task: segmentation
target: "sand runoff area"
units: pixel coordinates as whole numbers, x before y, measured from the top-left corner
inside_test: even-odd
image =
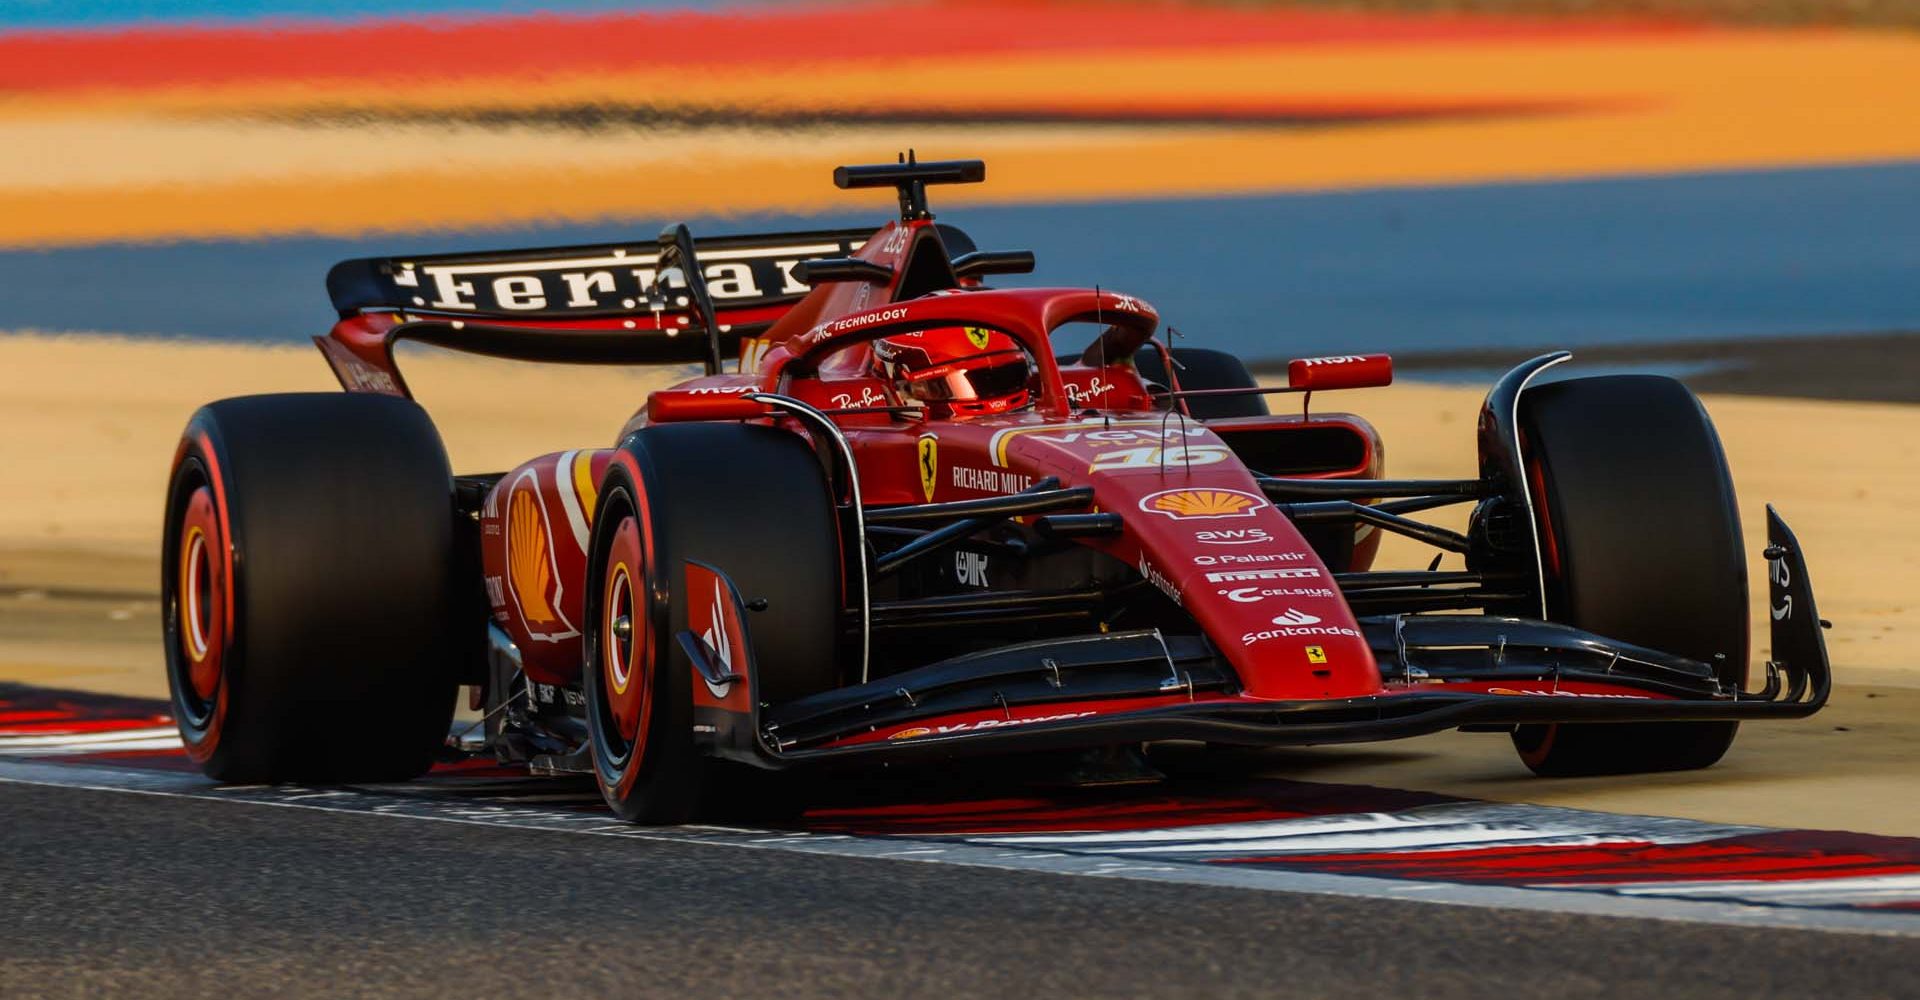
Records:
[[[1920,733],[1920,517],[1920,406],[1708,395],[1735,474],[1757,581],[1765,503],[1779,506],[1803,541],[1842,688],[1827,711],[1804,722],[1748,726],[1725,764],[1693,775],[1550,782],[1525,778],[1501,736],[1449,734],[1365,747],[1292,751],[1274,758],[1288,775],[1431,789],[1467,795],[1754,822],[1920,835],[1920,781],[1911,771]],[[235,394],[338,389],[316,350],[301,346],[244,346],[85,336],[0,335],[0,418],[6,429],[0,467],[0,681],[163,697],[157,590],[163,487],[180,429],[197,404]],[[409,381],[440,427],[457,471],[499,471],[545,451],[605,445],[649,391],[679,377],[673,371],[513,364],[419,349],[402,352]],[[1381,428],[1391,474],[1408,478],[1469,475],[1474,467],[1473,427],[1481,390],[1407,382],[1393,388],[1321,395],[1316,407],[1357,411]],[[1424,566],[1432,551],[1390,538],[1383,565]],[[1765,613],[1756,601],[1756,651],[1766,649]]]

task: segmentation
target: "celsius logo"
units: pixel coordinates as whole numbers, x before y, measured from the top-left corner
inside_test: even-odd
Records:
[[[1236,603],[1256,603],[1272,597],[1296,596],[1330,598],[1335,596],[1334,592],[1327,588],[1279,588],[1241,587],[1216,591],[1220,595]]]
[[[1272,619],[1272,624],[1287,626],[1298,626],[1318,624],[1322,620],[1318,617],[1290,607],[1286,612]]]

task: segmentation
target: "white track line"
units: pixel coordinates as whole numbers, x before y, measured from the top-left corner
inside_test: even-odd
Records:
[[[12,754],[20,748],[45,747],[75,748],[92,752],[97,744],[118,742],[135,739],[167,740],[169,746],[177,748],[182,745],[176,727],[170,724],[165,726],[131,728],[77,733],[43,733],[12,735],[0,735],[0,754]]]
[[[1556,807],[1469,801],[1422,806],[1395,812],[1354,813],[1225,824],[1151,829],[1071,833],[967,836],[969,842],[1000,846],[1070,849],[1078,852],[1204,860],[1222,856],[1388,852],[1404,854],[1468,849],[1549,846],[1588,846],[1632,841],[1659,844],[1682,844],[1767,832],[1766,828],[1714,824],[1689,820],[1599,813]]]
[[[1272,870],[1250,866],[1206,864],[1155,858],[1153,865],[1107,855],[1032,849],[1009,851],[1005,845],[927,838],[869,838],[718,827],[655,828],[609,824],[605,815],[490,803],[480,804],[402,794],[380,788],[320,789],[289,786],[217,786],[196,775],[0,759],[0,782],[471,825],[665,843],[952,865],[1013,871],[1362,898],[1746,926],[1920,937],[1920,920],[1903,913],[1752,905],[1736,902],[1630,896],[1575,890],[1466,885]],[[936,846],[942,849],[937,855],[914,850]]]

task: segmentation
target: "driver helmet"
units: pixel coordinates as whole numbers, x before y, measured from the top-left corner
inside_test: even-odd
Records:
[[[1030,400],[1029,384],[1033,371],[1028,355],[1011,336],[985,327],[938,327],[879,339],[873,343],[874,366],[879,377],[889,380],[903,397],[919,401],[933,416],[982,416],[1004,413],[1027,406]]]

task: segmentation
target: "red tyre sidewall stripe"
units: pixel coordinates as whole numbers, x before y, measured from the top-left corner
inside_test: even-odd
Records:
[[[1519,754],[1523,762],[1531,767],[1543,766],[1551,753],[1559,731],[1559,724],[1546,724],[1540,740],[1537,746],[1529,750],[1520,750]]]
[[[643,762],[653,683],[654,654],[650,624],[645,613],[647,577],[645,558],[635,517],[624,517],[614,530],[603,575],[601,618],[602,639],[599,645],[601,674],[619,733],[632,747],[628,768],[636,768]],[[625,654],[611,624],[621,615],[628,616],[631,628]]]
[[[639,726],[642,737],[650,736],[653,707],[651,692],[661,679],[656,675],[662,664],[651,648],[658,627],[664,624],[655,620],[658,612],[653,596],[659,593],[660,573],[645,479],[637,462],[627,450],[621,449],[613,455],[612,461],[627,472],[632,483],[631,498],[635,511],[633,519],[641,551],[640,560],[641,570],[634,580],[636,618],[645,618],[645,632],[649,649],[645,658],[646,685],[650,693],[646,710],[649,717]],[[610,791],[613,796],[624,800],[631,795],[643,769],[645,748],[636,740],[617,783]],[[634,625],[637,635],[642,625],[636,621]],[[630,677],[630,686],[639,679]]]
[[[189,672],[194,693],[205,702],[217,697],[226,642],[224,561],[219,554],[225,543],[219,532],[212,491],[203,485],[190,495],[182,518],[177,565],[178,621],[183,648],[191,666]],[[206,595],[204,607],[200,602],[203,589]]]
[[[225,490],[224,476],[216,450],[205,431],[197,431],[196,438],[200,457],[207,467],[209,479],[212,486],[221,542],[222,568],[221,577],[224,582],[224,642],[230,649],[235,639],[237,618],[236,614],[235,557],[234,535],[231,529],[230,506]]]
[[[216,589],[214,614],[218,619],[217,634],[207,636],[210,654],[218,659],[218,685],[212,696],[212,709],[205,726],[197,731],[190,729],[183,720],[180,727],[184,744],[190,758],[199,763],[207,762],[218,751],[231,695],[230,656],[236,634],[235,556],[230,513],[224,478],[216,448],[206,430],[195,425],[183,440],[177,453],[176,464],[190,454],[205,466],[212,502],[210,550],[215,571]]]

